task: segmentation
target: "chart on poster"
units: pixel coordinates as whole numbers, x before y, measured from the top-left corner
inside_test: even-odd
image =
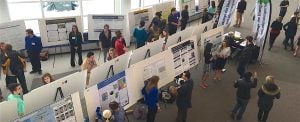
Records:
[[[14,121],[15,122],[75,122],[76,120],[72,99],[70,96],[58,101],[55,103],[44,107],[32,113]]]
[[[198,64],[197,51],[195,47],[195,41],[193,40],[187,40],[187,41],[180,43],[179,44],[169,48],[171,51],[173,55],[173,60],[174,64],[175,74],[176,76]]]
[[[155,75],[161,77],[161,78],[167,75],[166,70],[165,62],[162,58],[162,60],[160,60],[144,67],[144,81],[148,80],[150,78]]]
[[[129,99],[127,85],[125,75],[125,71],[123,71],[111,77],[103,81],[102,81],[98,84],[97,84],[100,101],[101,108],[104,110],[109,108],[109,103],[113,101],[119,102],[121,106],[124,106],[128,104],[129,103]]]
[[[13,22],[1,23],[0,26],[0,42],[4,42],[12,45],[15,50],[20,50],[25,48],[25,29],[26,29],[24,21],[11,21]]]

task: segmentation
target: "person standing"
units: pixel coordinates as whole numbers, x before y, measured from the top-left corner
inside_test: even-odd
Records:
[[[157,12],[156,11],[155,16],[152,20],[148,28],[149,31],[151,28],[157,28],[164,29],[160,26],[162,26],[162,22],[161,17],[162,16],[161,12]]]
[[[182,18],[181,19],[181,30],[184,30],[185,29],[189,19],[188,5],[185,5],[184,7],[184,11],[183,9],[181,13]]]
[[[253,52],[254,50],[253,37],[251,36],[247,36],[246,39],[246,47],[242,50],[241,55],[239,59],[239,63],[237,69],[237,71],[240,76],[241,79],[245,73],[246,67],[250,62],[252,59]]]
[[[235,27],[240,27],[242,20],[242,16],[245,10],[246,10],[247,2],[245,0],[241,0],[238,4],[237,8],[236,17],[236,22]]]
[[[270,75],[266,77],[266,83],[259,89],[258,94],[259,100],[258,98],[258,103],[259,111],[257,117],[259,122],[266,122],[268,117],[268,115],[273,106],[273,103],[275,98],[278,99],[280,98],[280,87],[274,83],[274,77]]]
[[[212,18],[213,17],[209,15],[207,11],[207,8],[204,8],[203,10],[202,23],[202,24],[207,22],[211,20]]]
[[[23,116],[25,114],[24,111],[25,113],[24,108],[25,108],[24,106],[24,102],[21,97],[20,95],[22,94],[22,87],[21,89],[20,84],[16,83],[11,83],[13,84],[9,84],[8,88],[11,93],[11,94],[8,95],[7,100],[10,101],[15,100],[17,103],[17,109],[18,109],[17,111],[19,116]]]
[[[78,64],[81,65],[82,63],[82,35],[80,31],[79,33],[78,27],[75,25],[73,25],[72,28],[72,33],[71,31],[69,35],[69,39],[71,54],[71,66],[74,67],[75,67],[75,51],[77,51],[78,55]]]
[[[293,55],[295,58],[296,56],[299,52],[300,48],[300,36],[298,36],[297,41],[298,41],[297,44],[295,51]],[[300,56],[300,55],[299,54],[299,56]]]
[[[271,27],[270,35],[269,44],[269,50],[268,48],[269,52],[273,46],[273,45],[275,41],[275,40],[280,33],[280,30],[281,32],[283,26],[282,21],[282,17],[278,17],[275,21],[272,22]]]
[[[140,21],[140,25],[134,29],[133,36],[134,37],[135,37],[136,44],[136,48],[140,48],[140,47],[144,46],[148,38],[148,34],[144,26],[145,26],[145,22],[144,21]]]
[[[291,18],[291,20],[283,26],[283,28],[285,31],[284,47],[285,51],[286,50],[289,43],[288,42],[290,39],[291,41],[291,45],[290,43],[291,49],[291,51],[294,51],[294,38],[297,32],[297,27],[296,18]]]
[[[109,107],[112,113],[112,122],[125,122],[126,111],[124,109],[120,104],[119,106],[119,103],[115,101],[113,101],[109,103]]]
[[[25,44],[25,48],[27,51],[28,56],[30,59],[30,60],[32,67],[32,71],[29,73],[32,74],[38,72],[38,74],[42,75],[41,64],[40,57],[40,53],[42,49],[42,45],[41,38],[34,35],[33,30],[31,29],[27,29],[26,31]]]
[[[221,71],[224,67],[226,63],[228,57],[230,56],[231,52],[230,48],[225,40],[224,42],[223,40],[222,45],[220,45],[216,52],[215,57],[216,61],[215,59],[213,70],[214,68],[215,72],[214,80],[219,80],[220,82],[221,78]]]
[[[279,17],[280,15],[283,19],[287,11],[287,9],[289,5],[289,1],[287,0],[282,0],[280,4],[280,10]]]
[[[213,46],[213,44],[211,43],[207,43],[204,50],[204,60],[205,58],[204,62],[203,71],[202,79],[200,85],[201,88],[205,88],[208,87],[207,83],[204,82],[208,79],[211,67],[211,64],[213,60],[213,58],[211,50]]]
[[[193,80],[191,79],[191,75],[189,71],[184,71],[181,78],[184,80],[184,83],[180,85],[177,89],[177,97],[176,101],[177,109],[178,109],[176,121],[179,122],[186,122],[187,115],[188,109],[192,107],[191,101],[192,97],[192,92],[194,84]]]
[[[211,17],[212,18],[213,18],[216,12],[216,8],[215,1],[211,1],[211,4],[208,9],[208,13]]]
[[[121,31],[117,31],[115,32],[116,36],[115,47],[115,49],[118,57],[119,56],[123,54],[127,51],[126,45],[124,44],[125,42],[124,38],[122,36]]]
[[[101,32],[99,36],[99,40],[97,42],[98,48],[99,46],[100,51],[103,51],[104,58],[104,62],[106,62],[106,59],[108,51],[111,46],[111,29],[110,31],[109,26],[110,25],[106,24],[105,23],[103,31]]]
[[[179,20],[178,15],[176,11],[176,8],[172,8],[171,11],[170,15],[168,17],[168,27],[169,35],[172,35],[176,33],[177,29],[178,28],[180,24],[179,25]]]
[[[144,96],[147,107],[148,105],[147,122],[153,122],[155,121],[155,117],[157,112],[160,108],[158,102],[159,93],[158,89],[158,85],[159,77],[157,76],[152,76],[146,85],[143,87],[142,92],[142,93]]]
[[[97,65],[96,61],[94,57],[94,53],[92,52],[88,52],[87,54],[87,58],[86,58],[81,66],[82,71],[85,70],[87,70],[86,85],[87,87],[89,84],[90,77],[91,71],[91,70],[97,66]]]
[[[238,80],[234,83],[234,87],[237,88],[236,97],[236,103],[234,109],[232,111],[231,115],[230,115],[233,120],[234,120],[236,116],[236,120],[241,120],[244,112],[245,112],[246,108],[250,98],[250,91],[252,88],[256,88],[257,84],[257,74],[255,71],[253,78],[254,79],[253,81],[251,80],[252,74],[251,72],[247,72],[242,76],[244,77]]]
[[[27,68],[24,65],[25,61],[23,56],[22,56],[16,51],[12,49],[12,45],[8,44],[7,43],[5,49],[6,51],[5,58],[3,63],[2,66],[5,64],[8,66],[5,66],[7,71],[6,72],[6,86],[7,86],[12,83],[17,83],[17,78],[21,86],[24,94],[28,93],[28,91],[25,77],[24,72],[24,68]],[[21,59],[22,57],[23,61]],[[10,63],[7,63],[8,62]]]

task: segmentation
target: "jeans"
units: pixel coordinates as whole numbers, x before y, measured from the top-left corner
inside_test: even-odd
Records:
[[[28,55],[28,56],[30,59],[30,60],[32,67],[32,71],[40,72],[41,71],[41,67],[40,54],[39,52],[27,51]]]
[[[237,102],[233,110],[232,111],[233,114],[235,115],[237,112],[237,118],[239,121],[242,117],[244,112],[245,112],[247,105],[249,101],[250,100],[241,99],[243,98],[236,97]]]
[[[76,50],[78,54],[78,64],[81,65],[82,63],[82,51],[81,46],[78,46],[77,51],[74,47],[71,47],[70,51],[71,49],[71,66],[75,66],[75,60],[74,62],[75,58],[75,54]]]
[[[104,61],[105,63],[106,61],[107,56],[109,49],[109,48],[103,48]]]
[[[271,110],[265,110],[259,109],[258,116],[258,120],[263,122],[267,122],[266,121],[268,117],[269,111]]]
[[[155,121],[155,117],[157,112],[157,107],[153,108],[148,107],[147,120],[147,122],[154,122]]]
[[[187,114],[187,108],[183,109],[178,108],[177,117],[176,122],[186,122]]]
[[[269,48],[272,48],[275,41],[275,40],[280,33],[278,33],[270,32],[269,46]]]
[[[182,22],[181,25],[181,31],[184,30],[185,30],[187,23],[188,22]]]
[[[284,41],[284,43],[285,49],[286,49],[288,45],[288,41],[291,40],[291,49],[294,49],[294,36],[288,35],[286,34]]]
[[[239,63],[237,70],[238,74],[239,72],[240,78],[242,78],[245,73],[246,67],[247,64],[245,63]]]

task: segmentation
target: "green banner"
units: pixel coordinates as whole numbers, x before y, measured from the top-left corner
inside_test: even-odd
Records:
[[[257,1],[261,4],[266,4],[270,3],[270,0],[259,0]]]

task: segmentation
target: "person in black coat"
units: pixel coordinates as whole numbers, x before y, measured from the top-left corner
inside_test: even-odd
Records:
[[[235,27],[240,27],[242,20],[242,16],[245,10],[246,10],[247,2],[245,0],[241,0],[238,4],[237,6],[236,21]]]
[[[78,55],[78,64],[81,65],[82,63],[82,35],[80,31],[79,33],[78,27],[75,25],[73,25],[72,28],[72,32],[69,33],[69,39],[71,54],[71,66],[74,67],[75,67],[75,61],[74,63],[75,57],[75,51],[77,51]]]
[[[202,23],[205,23],[211,20],[213,18],[208,14],[207,9],[208,8],[204,8],[203,10]]]
[[[289,5],[289,1],[287,0],[282,0],[282,2],[280,4],[280,11],[279,16],[281,16],[283,18],[285,15],[287,11],[287,9]]]
[[[278,17],[275,21],[272,22],[271,27],[270,35],[269,44],[269,50],[268,48],[269,52],[273,46],[273,45],[275,41],[275,40],[280,33],[280,30],[281,32],[283,26],[282,21],[282,17]]]
[[[189,19],[188,5],[185,5],[184,10],[182,10],[181,15],[182,16],[181,21],[181,30],[184,30],[185,29]]]
[[[277,86],[274,82],[274,77],[272,76],[267,76],[266,79],[266,83],[259,89],[258,94],[259,100],[258,98],[258,103],[259,111],[257,117],[259,122],[266,122],[269,113],[273,105],[273,102],[275,98],[278,99],[280,98],[280,87]]]
[[[99,40],[97,42],[97,46],[99,47],[100,51],[103,51],[104,58],[104,62],[106,62],[107,53],[108,53],[110,47],[111,49],[111,29],[110,31],[109,26],[110,25],[106,24],[105,23],[103,31],[101,32],[99,36]]]
[[[181,78],[184,80],[184,83],[179,86],[177,90],[177,95],[176,104],[178,109],[176,121],[179,122],[186,122],[187,114],[187,110],[192,107],[191,100],[193,87],[194,85],[193,81],[190,77],[190,72],[188,71],[184,71]]]
[[[255,80],[251,81],[252,73],[250,72],[246,72],[242,78],[238,80],[234,83],[234,87],[237,88],[236,97],[236,104],[233,110],[232,109],[231,117],[234,121],[235,117],[236,117],[237,120],[241,120],[244,112],[245,112],[246,108],[250,98],[250,91],[252,88],[256,88],[257,84],[257,74],[255,71],[253,78]]]
[[[286,50],[288,45],[288,41],[291,40],[291,44],[290,44],[291,46],[291,50],[294,51],[294,38],[297,32],[297,27],[296,18],[291,18],[291,20],[283,26],[283,28],[285,31],[285,35],[284,44],[285,48],[284,49]]]
[[[241,79],[245,73],[246,67],[250,62],[251,62],[254,49],[253,38],[252,36],[247,36],[246,39],[247,43],[246,41],[246,46],[242,51],[240,56],[239,63],[237,68],[237,72],[239,73]]]

